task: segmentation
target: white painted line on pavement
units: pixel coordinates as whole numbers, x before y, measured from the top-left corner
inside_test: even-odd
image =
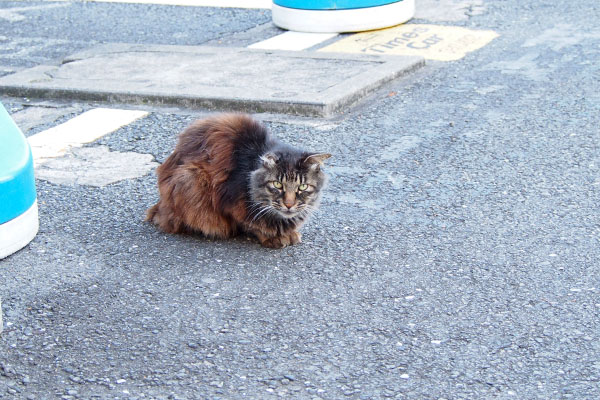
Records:
[[[104,2],[127,3],[154,4],[184,6],[207,7],[236,8],[268,9],[271,9],[272,1],[270,0],[93,0],[91,1]]]
[[[115,131],[121,127],[129,124],[138,119],[147,116],[148,112],[143,111],[100,108],[96,108],[83,113],[62,124],[28,137],[36,166],[42,164],[48,160],[54,158],[64,155],[70,148],[83,146],[84,144],[92,142],[107,134]]]
[[[295,51],[304,50],[332,38],[338,35],[335,33],[311,33],[291,31],[286,32],[263,41],[252,44],[247,48],[270,50],[290,50]]]

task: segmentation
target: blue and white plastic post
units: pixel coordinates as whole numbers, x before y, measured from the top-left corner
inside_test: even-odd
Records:
[[[37,234],[39,226],[37,199],[35,186],[33,158],[29,144],[2,104],[0,102],[0,259],[12,254],[27,245]]]
[[[272,17],[274,24],[282,28],[293,31],[327,33],[355,32],[378,29],[396,25],[406,22],[414,16],[415,10],[415,0],[273,0]]]

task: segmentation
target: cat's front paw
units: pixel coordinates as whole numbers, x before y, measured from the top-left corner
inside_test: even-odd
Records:
[[[281,236],[266,238],[260,242],[264,247],[280,249],[289,245],[294,245],[301,242],[301,235],[298,231],[293,231],[289,233]]]
[[[288,236],[289,243],[290,245],[294,245],[300,243],[301,241],[301,233],[296,231],[292,231]]]
[[[261,241],[261,245],[268,248],[279,249],[284,247],[288,244],[283,241],[281,237],[274,237]]]

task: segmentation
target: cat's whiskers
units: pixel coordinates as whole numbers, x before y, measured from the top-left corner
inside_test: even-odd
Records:
[[[273,217],[281,218],[281,215],[279,211],[278,211],[273,207],[269,207],[269,209],[267,213],[264,215],[275,216]]]
[[[309,214],[313,212],[317,211],[317,207],[313,206],[309,204],[304,204],[302,208],[302,211],[304,211],[308,213]]]
[[[246,202],[248,205],[246,207],[248,213],[247,218],[248,218],[251,216],[256,212],[260,211],[260,210],[263,206],[263,204],[253,201],[246,201]]]
[[[305,209],[304,209],[298,214],[298,218],[302,220],[303,220],[309,217],[311,213],[311,212]]]
[[[258,209],[262,208],[264,205],[261,203],[259,203],[251,201],[248,201],[246,202],[250,204],[247,208],[250,214],[251,214]]]
[[[317,207],[305,203],[302,206],[299,210],[298,217],[303,220],[304,219],[308,218],[313,212],[317,211]]]
[[[247,218],[254,216],[254,215],[262,210],[264,206],[260,204],[255,204],[247,208],[248,212]]]
[[[249,219],[254,213],[254,216],[250,222],[254,222],[255,221],[262,216],[266,215],[270,213],[274,210],[273,206],[257,203],[254,205],[258,206],[253,212],[252,210],[248,216]]]

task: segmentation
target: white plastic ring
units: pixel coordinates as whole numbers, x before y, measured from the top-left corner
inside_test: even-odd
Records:
[[[0,259],[4,258],[10,255],[24,247],[36,236],[39,228],[38,205],[36,199],[32,206],[26,211],[24,213],[13,219],[0,225]]]

